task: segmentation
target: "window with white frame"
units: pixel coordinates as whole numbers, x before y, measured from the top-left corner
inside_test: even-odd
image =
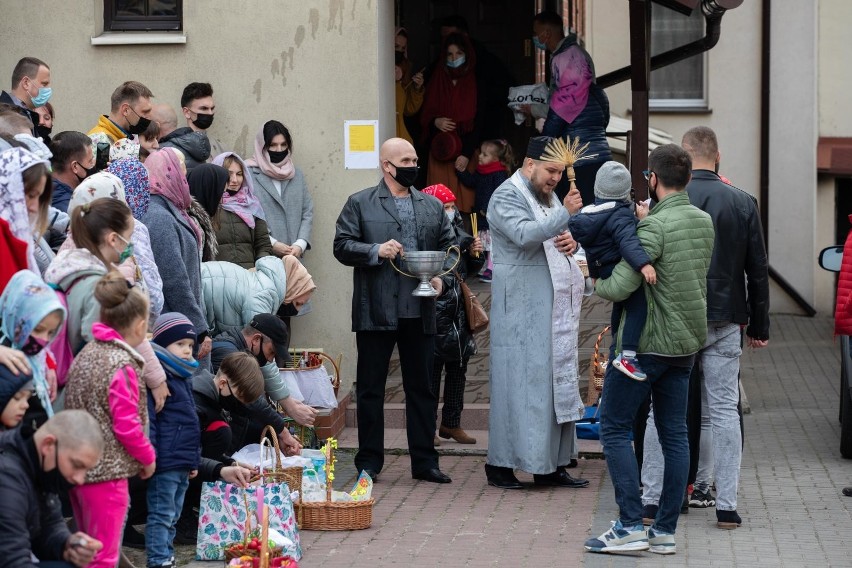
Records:
[[[707,54],[706,52],[651,72],[650,81],[649,105],[651,109],[690,109],[707,107],[707,81],[706,74]],[[687,16],[657,4],[652,4],[651,55],[656,55],[699,39],[705,35],[705,20],[700,9],[693,10],[691,16]]]

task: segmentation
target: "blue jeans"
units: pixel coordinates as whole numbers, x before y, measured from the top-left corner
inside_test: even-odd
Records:
[[[181,514],[184,498],[189,482],[189,471],[173,470],[172,471],[156,472],[148,481],[147,498],[148,514],[145,530],[147,566],[158,566],[168,563],[174,555],[174,541],[177,521]]]
[[[602,396],[601,411],[601,439],[620,514],[620,520],[624,526],[634,526],[642,523],[642,506],[639,489],[640,485],[637,462],[630,440],[634,420],[638,409],[651,392],[656,424],[665,459],[665,470],[658,514],[654,526],[655,530],[674,534],[687,482],[689,463],[689,451],[686,420],[690,367],[680,367],[667,364],[664,360],[649,355],[639,354],[639,363],[647,375],[647,381],[634,381],[611,366],[607,368]]]

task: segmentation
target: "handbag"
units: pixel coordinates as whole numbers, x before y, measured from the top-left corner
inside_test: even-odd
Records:
[[[298,560],[303,555],[292,502],[286,482],[264,483],[261,478],[261,484],[242,489],[235,485],[222,481],[203,483],[199,512],[199,523],[197,537],[196,560],[225,560],[225,546],[244,540],[247,522],[253,526],[259,526],[263,504],[269,507],[269,526],[291,541],[285,546],[282,553]],[[257,517],[252,522],[251,517]]]
[[[484,331],[489,326],[489,318],[484,308],[481,304],[476,296],[461,277],[458,272],[455,273],[464,302],[464,306],[467,322],[467,326],[470,333],[475,334]]]

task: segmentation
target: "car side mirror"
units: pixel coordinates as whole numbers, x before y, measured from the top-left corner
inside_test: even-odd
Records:
[[[843,255],[843,246],[832,246],[824,249],[819,253],[818,262],[821,268],[834,272],[840,272]]]

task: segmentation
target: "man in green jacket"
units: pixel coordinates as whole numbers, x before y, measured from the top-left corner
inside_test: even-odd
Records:
[[[685,188],[691,177],[691,158],[680,146],[669,144],[655,149],[649,156],[649,169],[646,173],[650,196],[658,203],[637,228],[638,236],[657,273],[657,285],[644,287],[648,302],[647,320],[640,339],[638,359],[647,376],[647,381],[635,381],[610,367],[606,372],[601,408],[601,439],[621,518],[602,536],[585,541],[585,550],[595,552],[614,552],[646,550],[662,554],[675,553],[674,535],[687,480],[689,461],[686,414],[689,378],[695,355],[704,344],[706,336],[706,279],[714,244],[714,229],[709,215],[690,204]],[[651,393],[665,460],[665,473],[657,518],[647,533],[643,529],[638,468],[629,437],[638,407]],[[598,295],[612,301],[622,301],[643,284],[644,278],[622,259],[609,278],[596,283]],[[620,343],[620,334],[616,329],[613,349]]]

